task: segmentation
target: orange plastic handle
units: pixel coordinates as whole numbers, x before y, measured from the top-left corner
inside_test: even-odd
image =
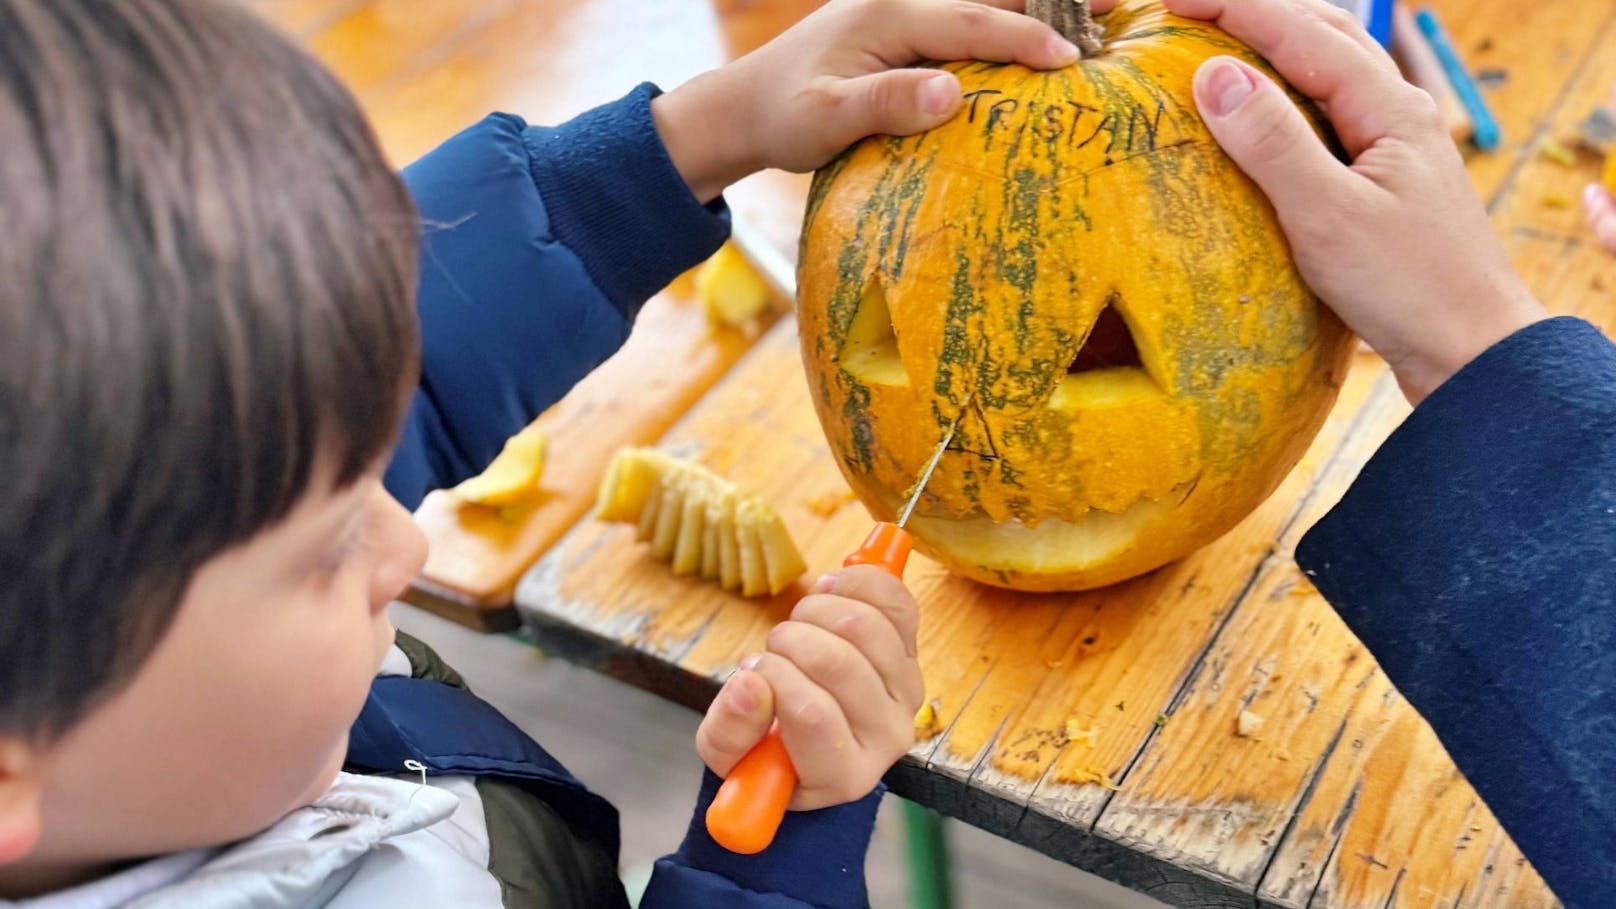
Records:
[[[761,852],[771,843],[783,819],[797,782],[797,776],[776,724],[761,741],[737,763],[720,787],[708,809],[705,818],[708,832],[718,844],[735,853],[749,855]]]
[[[705,820],[708,833],[720,846],[739,854],[755,854],[767,848],[778,830],[797,783],[797,776],[776,724],[759,744],[744,756],[725,778],[708,809]],[[877,524],[858,550],[844,560],[844,567],[867,564],[880,566],[901,580],[912,545],[912,536],[891,522]]]
[[[902,579],[907,559],[912,549],[912,537],[908,532],[892,523],[882,522],[876,525],[858,550],[844,560],[844,567],[865,564],[876,565],[885,569],[896,578]]]

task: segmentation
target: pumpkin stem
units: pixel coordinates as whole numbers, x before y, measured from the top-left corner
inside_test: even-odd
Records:
[[[1098,54],[1101,48],[1100,38],[1101,30],[1090,12],[1088,0],[1027,0],[1027,14],[1049,25],[1078,47],[1084,58]]]

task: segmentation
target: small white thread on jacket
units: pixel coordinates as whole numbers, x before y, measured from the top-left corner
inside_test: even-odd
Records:
[[[412,758],[404,761],[403,765],[406,771],[416,772],[420,773],[420,782],[417,789],[411,794],[410,798],[406,804],[406,808],[412,807],[416,794],[423,790],[427,785],[427,768],[425,764]]]

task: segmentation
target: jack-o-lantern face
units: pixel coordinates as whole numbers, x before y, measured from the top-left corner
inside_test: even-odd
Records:
[[[1149,571],[1219,536],[1264,499],[1305,450],[1332,403],[1350,351],[1350,336],[1304,287],[1268,202],[1220,150],[1195,111],[1190,82],[1200,61],[1222,52],[1262,61],[1212,25],[1171,17],[1151,3],[1134,2],[1108,15],[1106,47],[1098,57],[1051,74],[982,63],[949,65],[962,81],[966,105],[950,123],[914,138],[866,140],[816,175],[805,226],[799,277],[799,315],[804,358],[820,419],[846,478],[873,514],[890,520],[951,424],[956,432],[910,522],[919,547],[957,572],[996,585],[1029,590],[1085,589]]]

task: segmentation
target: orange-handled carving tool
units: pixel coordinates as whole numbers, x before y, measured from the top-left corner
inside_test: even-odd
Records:
[[[759,743],[739,761],[724,780],[704,817],[709,835],[723,847],[739,854],[756,854],[770,845],[783,819],[798,779],[776,723]],[[878,522],[858,550],[844,560],[844,566],[877,565],[901,580],[913,541],[905,526],[957,428],[957,419],[935,450],[895,523]]]

